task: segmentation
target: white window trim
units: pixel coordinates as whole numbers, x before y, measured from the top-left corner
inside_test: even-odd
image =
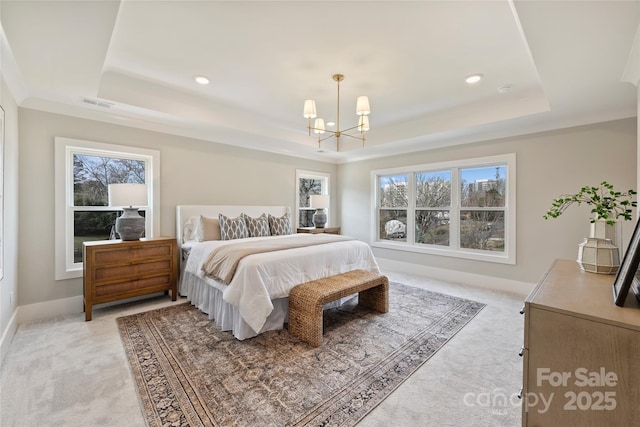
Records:
[[[371,175],[372,192],[371,199],[372,212],[370,236],[371,246],[381,248],[467,259],[516,265],[516,156],[514,152],[509,154],[420,165],[386,169],[372,170]],[[409,205],[407,209],[407,242],[395,242],[380,240],[378,236],[378,185],[377,180],[379,176],[398,174],[411,174],[415,172],[432,171],[453,168],[476,167],[489,166],[498,163],[507,164],[507,170],[505,218],[505,252],[496,252],[467,249],[454,249],[446,247],[413,243],[415,232],[413,197],[409,197]],[[453,192],[459,192],[458,177],[452,176],[452,204],[455,200]],[[458,239],[458,230],[451,230],[450,239]],[[408,191],[413,192],[413,180],[409,181]],[[456,216],[459,208],[455,208]],[[452,214],[455,209],[452,205]]]
[[[99,154],[101,150],[105,155],[120,156],[127,158],[137,158],[148,161],[148,166],[145,172],[145,178],[149,194],[150,210],[145,212],[147,237],[159,236],[160,224],[160,152],[156,150],[125,146],[59,137],[55,137],[55,281],[83,277],[83,263],[73,263],[73,236],[70,232],[73,228],[73,183],[71,178],[73,165],[73,153],[84,151],[88,154]]]
[[[329,173],[297,169],[296,168],[295,203],[295,225],[297,229],[299,222],[300,201],[299,194],[299,182],[300,178],[323,179],[325,180],[326,184],[323,188],[323,195],[330,195],[330,179],[331,175]],[[330,219],[330,215],[331,207],[327,212],[327,225],[331,224]]]
[[[0,280],[4,279],[4,268],[5,264],[4,255],[5,240],[4,223],[5,212],[4,193],[4,174],[5,169],[4,165],[5,161],[5,113],[4,109],[0,106]]]

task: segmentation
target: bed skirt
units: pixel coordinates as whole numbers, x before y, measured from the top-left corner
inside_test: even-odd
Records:
[[[257,336],[260,333],[271,330],[279,330],[284,328],[284,324],[288,322],[288,297],[271,300],[274,308],[267,318],[261,330],[257,333],[243,320],[237,307],[223,301],[223,292],[218,286],[223,287],[227,285],[217,284],[212,279],[204,279],[184,270],[181,276],[180,291],[181,295],[186,296],[188,301],[200,310],[208,315],[209,319],[214,321],[224,331],[231,331],[235,338],[242,340]],[[325,308],[337,307],[354,296],[350,296],[326,305]]]

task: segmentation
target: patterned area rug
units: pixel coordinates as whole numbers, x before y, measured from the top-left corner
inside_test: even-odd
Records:
[[[391,282],[389,294],[389,313],[381,314],[358,307],[356,297],[339,308],[324,311],[324,341],[321,347],[314,348],[291,336],[286,330],[266,332],[252,339],[238,341],[228,332],[223,332],[204,314],[188,303],[181,304],[117,319],[121,336],[139,392],[144,412],[149,426],[353,426],[386,397],[423,364],[483,308],[483,304]]]

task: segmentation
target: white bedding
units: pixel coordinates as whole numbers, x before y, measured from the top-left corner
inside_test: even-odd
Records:
[[[369,246],[365,243],[357,240],[351,240],[286,250],[249,255],[240,262],[233,280],[227,285],[204,276],[202,266],[211,250],[220,245],[244,241],[285,238],[290,236],[258,237],[226,241],[189,242],[190,253],[183,270],[183,277],[193,276],[222,292],[223,301],[237,308],[240,317],[253,330],[255,335],[265,330],[265,323],[274,309],[273,299],[282,305],[282,298],[287,298],[291,289],[301,283],[357,269],[372,271],[380,271]],[[204,304],[202,294],[210,292],[202,289],[202,284],[194,284],[194,280],[181,280],[180,292],[196,305]],[[247,334],[237,335],[234,330],[234,335],[239,339],[245,339]],[[269,325],[269,329],[274,329],[273,325]]]

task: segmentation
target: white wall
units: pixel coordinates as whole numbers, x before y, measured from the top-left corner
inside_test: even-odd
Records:
[[[338,169],[339,195],[342,231],[369,242],[371,222],[371,191],[370,174],[371,170],[512,153],[516,153],[517,161],[517,261],[516,265],[498,264],[378,248],[374,248],[375,255],[383,262],[409,265],[427,271],[450,272],[449,278],[456,280],[475,275],[495,277],[497,281],[503,280],[532,284],[538,281],[555,258],[576,259],[578,245],[589,232],[589,211],[586,206],[572,207],[559,218],[545,221],[542,217],[550,206],[552,199],[564,193],[575,193],[584,185],[597,185],[605,179],[621,190],[636,189],[636,164],[637,122],[635,117],[623,120],[489,141],[483,143],[432,150],[342,165]],[[632,222],[626,222],[623,227],[626,243],[633,228]]]
[[[54,137],[58,136],[146,148],[158,149],[161,153],[161,214],[160,234],[167,236],[175,236],[175,206],[179,204],[216,204],[285,205],[294,208],[295,194],[295,168],[331,173],[335,177],[336,165],[273,154],[105,123],[20,108],[20,180],[19,275],[20,282],[18,300],[19,306],[82,296],[82,279],[54,281]],[[335,179],[331,180],[335,188]]]
[[[4,274],[0,282],[0,362],[8,349],[17,325],[15,316],[19,297],[18,280],[18,156],[19,149],[18,136],[18,108],[3,78],[0,81],[0,104],[5,112],[4,153],[4,226],[3,235],[4,239],[3,266]]]

